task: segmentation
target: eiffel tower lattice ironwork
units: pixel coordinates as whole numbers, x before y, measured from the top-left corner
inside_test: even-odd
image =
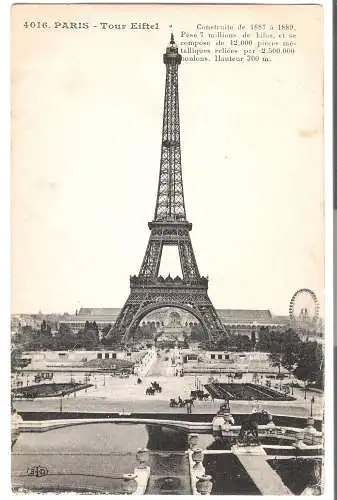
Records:
[[[164,307],[177,307],[192,313],[201,323],[207,344],[223,339],[226,334],[225,330],[208,295],[208,278],[200,276],[189,233],[193,225],[186,220],[181,162],[178,78],[178,68],[182,59],[172,34],[171,39],[163,58],[166,69],[166,76],[159,183],[154,218],[148,225],[151,232],[144,258],[138,276],[130,276],[130,294],[116,321],[108,335],[114,342],[126,343],[132,338],[141,320],[151,311]],[[176,246],[178,249],[182,273],[182,278],[163,277],[158,275],[164,245]]]

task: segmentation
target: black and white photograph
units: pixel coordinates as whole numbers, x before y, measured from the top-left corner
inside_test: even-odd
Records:
[[[91,4],[15,4],[11,14],[11,359],[11,487],[13,493],[169,495],[326,495],[326,439],[326,331],[324,141],[324,14],[323,5],[229,4]]]

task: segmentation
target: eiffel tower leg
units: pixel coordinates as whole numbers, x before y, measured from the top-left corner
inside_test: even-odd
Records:
[[[111,338],[112,342],[117,343],[123,342],[123,339],[128,328],[137,312],[139,307],[138,303],[134,301],[133,293],[131,292],[120,313],[116,321],[116,322],[110,330],[107,336]]]
[[[191,241],[188,234],[188,241],[180,241],[178,245],[180,261],[183,275],[183,279],[187,281],[200,279],[200,276],[195,257]]]
[[[226,337],[227,333],[217,314],[215,309],[207,295],[208,302],[210,303],[198,307],[198,311],[201,317],[202,317],[207,329],[211,343],[214,343],[218,341],[222,340]]]
[[[162,250],[163,246],[162,242],[157,240],[153,240],[150,235],[150,237],[146,251],[140,271],[139,275],[145,277],[150,277],[154,278],[158,275],[160,263],[161,262]]]

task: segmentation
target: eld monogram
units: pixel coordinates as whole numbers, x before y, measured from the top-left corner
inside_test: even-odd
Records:
[[[42,477],[48,475],[48,471],[47,467],[42,466],[38,465],[34,465],[36,466],[29,467],[27,470],[27,475],[29,476]]]

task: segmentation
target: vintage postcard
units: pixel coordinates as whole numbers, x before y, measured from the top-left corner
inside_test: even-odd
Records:
[[[16,493],[61,493],[167,495],[325,495],[327,486],[325,475],[325,371],[324,194],[323,9],[322,5],[72,4],[19,4],[12,6],[12,252],[11,397],[12,491]]]

